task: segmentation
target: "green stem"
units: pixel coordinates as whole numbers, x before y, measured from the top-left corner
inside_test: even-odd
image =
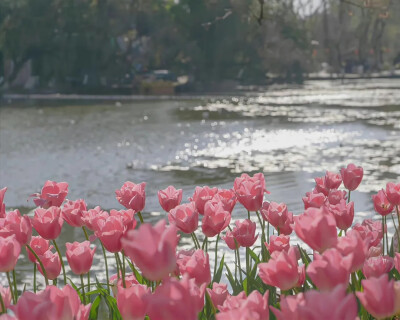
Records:
[[[105,249],[101,241],[100,242],[102,248],[105,265],[106,273],[106,278],[108,294],[110,294],[110,290],[109,277],[108,265],[106,253]]]
[[[191,236],[193,241],[196,249],[200,249],[200,246],[196,237],[193,231],[191,234]]]
[[[39,257],[33,249],[28,245],[26,245],[26,246],[30,252],[34,255],[40,266],[42,270],[43,275],[45,279],[46,286],[50,285],[49,284],[46,271],[45,270],[44,266]]]
[[[267,228],[267,242],[269,243],[270,236],[269,235],[270,224],[268,221]]]
[[[400,218],[399,207],[397,204],[396,208],[397,216],[399,227],[400,230]],[[398,250],[400,253],[400,242],[398,242]]]
[[[37,267],[35,263],[34,266],[34,273],[33,286],[33,290],[35,294],[36,292],[36,277]]]
[[[203,252],[206,247],[206,245],[208,241],[208,237],[206,236],[203,241],[202,248]]]
[[[82,226],[82,229],[84,233],[86,240],[89,241],[89,237],[86,229],[85,226]]]
[[[397,244],[398,242],[398,246],[399,248],[400,241],[400,237],[398,229],[396,226],[395,221],[392,213],[391,215],[390,213],[393,223],[396,233],[398,241]]]
[[[351,190],[348,190],[348,199],[347,203],[351,202],[350,201]]]
[[[243,284],[242,273],[241,265],[240,260],[240,255],[239,248],[236,249],[238,258],[239,275],[240,279],[240,283]]]
[[[1,293],[0,295],[0,305],[1,307],[0,314],[6,313],[6,310],[4,302]]]
[[[387,228],[387,216],[383,217],[385,218],[386,232],[385,231],[386,241],[386,245],[387,255],[389,255],[389,249],[390,251],[388,239]]]
[[[16,300],[17,302],[18,300],[18,294],[17,287],[16,276],[15,269],[13,269],[12,272],[13,280],[14,288],[14,292]]]
[[[261,219],[260,215],[258,211],[256,211],[257,216],[260,224],[262,233],[261,240],[261,251],[262,261],[265,261],[265,247],[264,243],[266,242],[265,235],[265,221]]]
[[[213,279],[215,278],[217,269],[217,261],[218,247],[218,243],[220,236],[220,234],[217,235],[217,236],[215,248],[215,256],[214,271]]]
[[[16,304],[16,301],[14,292],[11,280],[9,273],[10,272],[6,272],[7,277],[10,290],[13,302],[13,304]]]
[[[61,253],[55,240],[55,239],[53,240],[52,241],[57,252],[59,256],[63,272],[64,285],[68,284],[67,283],[65,268],[65,267],[62,257]]]
[[[237,252],[238,251],[234,250],[235,258],[235,281],[237,278],[237,268],[238,270],[237,262],[238,264],[237,259]]]
[[[143,224],[144,222],[141,212],[140,211],[137,213],[139,217],[141,223]]]
[[[84,287],[83,274],[81,274],[80,277],[81,281],[82,293],[83,300],[83,304],[86,305],[86,296]]]
[[[248,252],[249,248],[247,246],[246,249],[246,270],[247,286],[247,290],[246,295],[248,295],[250,291],[249,289],[250,283],[250,279],[249,268],[250,270],[249,261],[249,250]]]
[[[120,271],[119,260],[117,254],[118,253],[114,253],[115,258],[117,267],[117,278],[119,281],[120,277]]]
[[[126,271],[125,266],[126,268],[125,263],[125,258],[124,251],[120,252],[122,253],[122,265],[123,275],[122,273],[123,279],[123,284],[124,288],[126,288],[126,284],[125,279]]]
[[[250,219],[250,212],[251,211],[247,210],[248,216],[249,221]]]

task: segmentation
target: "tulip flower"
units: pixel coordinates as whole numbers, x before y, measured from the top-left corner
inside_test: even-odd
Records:
[[[245,247],[250,247],[254,244],[258,237],[258,235],[255,235],[256,229],[256,224],[250,220],[246,219],[241,222],[237,220],[235,223],[236,227],[232,230],[232,233],[235,239],[240,246]]]
[[[346,200],[342,199],[338,204],[334,205],[329,205],[328,209],[329,209],[330,213],[332,213],[335,219],[337,227],[342,230],[346,230],[351,227],[352,224],[354,219],[354,202],[352,202],[346,203]]]
[[[342,178],[340,174],[338,174],[331,172],[327,171],[325,177],[325,186],[329,189],[338,189],[340,186],[342,182]]]
[[[149,300],[144,298],[152,293],[149,288],[143,285],[136,284],[126,289],[121,287],[118,289],[117,302],[118,310],[120,311],[121,315],[124,320],[143,320],[147,312]]]
[[[78,275],[85,274],[89,272],[92,265],[94,255],[96,248],[90,249],[90,241],[85,241],[81,243],[77,242],[70,243],[66,242],[66,256],[71,269],[74,273]]]
[[[108,212],[104,211],[98,206],[94,208],[83,212],[83,217],[82,219],[85,225],[89,230],[96,231],[98,227],[97,219],[98,220],[104,220],[108,218],[109,216]]]
[[[199,214],[203,215],[204,213],[204,207],[207,201],[211,200],[218,192],[218,188],[211,188],[207,186],[203,186],[205,187],[196,187],[193,196],[188,200],[195,203],[196,208],[199,213]]]
[[[277,236],[273,235],[271,235],[269,241],[270,239],[269,243],[265,241],[265,246],[266,246],[270,254],[277,252],[285,251],[288,252],[290,247],[290,238],[289,236],[281,235]]]
[[[364,289],[363,292],[356,292],[357,296],[366,310],[373,316],[378,319],[383,319],[391,317],[395,314],[396,308],[395,302],[396,294],[393,280],[389,281],[387,274],[382,274],[379,278],[375,278],[375,277],[361,281],[362,285]]]
[[[176,264],[176,260],[175,253],[178,240],[176,228],[173,226],[166,227],[166,223],[165,220],[160,220],[154,227],[149,224],[142,224],[138,230],[131,230],[126,233],[121,240],[125,254],[139,267],[145,277],[153,281],[161,280],[175,270]]]
[[[221,202],[223,205],[225,211],[232,212],[236,204],[237,200],[237,198],[235,192],[231,189],[218,189],[218,190],[217,194],[213,197],[211,201],[216,202]]]
[[[40,194],[38,193],[31,195],[37,197],[33,200],[36,206],[41,207],[47,209],[53,206],[57,207],[61,206],[68,193],[68,185],[66,182],[62,182],[58,183],[53,181],[46,181],[42,189]]]
[[[326,250],[320,257],[317,253],[314,256],[314,260],[308,266],[306,270],[307,274],[320,291],[327,291],[331,290],[335,287],[340,284],[347,284],[349,280],[351,265],[353,259],[352,254],[345,257],[343,257],[337,249],[334,248]]]
[[[117,200],[123,206],[128,209],[132,209],[137,212],[139,212],[143,210],[145,206],[145,201],[146,197],[145,190],[146,184],[147,183],[143,182],[139,184],[135,184],[127,180],[120,189],[115,191]]]
[[[231,213],[225,210],[222,202],[217,202],[209,201],[205,204],[204,217],[202,223],[202,230],[204,234],[208,237],[213,237],[221,232],[226,229],[229,224],[231,220]]]
[[[365,261],[368,256],[368,246],[367,241],[363,240],[359,232],[355,230],[352,230],[348,232],[346,236],[339,238],[336,248],[340,253],[344,257],[352,255],[352,258],[350,272],[354,272],[361,269]]]
[[[236,241],[234,236],[232,232],[231,231],[227,231],[225,234],[225,237],[222,237],[222,238],[226,243],[228,247],[232,250],[235,250],[239,248],[240,246],[240,244]]]
[[[393,204],[390,203],[387,198],[384,191],[380,190],[377,194],[372,196],[375,211],[381,215],[381,216],[385,216],[389,214],[393,211]]]
[[[126,229],[125,233],[127,231],[135,228],[137,224],[137,222],[134,217],[135,215],[135,211],[131,209],[125,210],[117,210],[112,209],[110,212],[109,216],[115,216],[120,218],[123,224],[126,228]]]
[[[50,250],[54,247],[53,246],[49,246],[49,240],[44,239],[40,236],[36,236],[32,237],[30,242],[29,245],[38,256],[39,256],[43,255],[46,251]],[[27,250],[28,257],[31,262],[35,263],[37,259],[36,258],[27,248],[26,252]]]
[[[196,284],[200,286],[200,285],[204,283],[208,285],[211,281],[211,274],[210,270],[209,257],[207,253],[200,249],[198,249],[191,254],[187,254],[188,252],[182,254],[178,254],[177,262],[179,270],[182,275],[187,274],[191,278],[195,279]]]
[[[182,200],[182,196],[183,192],[182,189],[175,189],[175,187],[171,186],[170,186],[166,188],[166,189],[158,191],[158,196],[159,202],[162,208],[167,212],[174,208],[180,204]]]
[[[39,257],[43,265],[46,272],[46,275],[48,279],[53,280],[57,278],[60,274],[61,270],[61,263],[59,255],[57,253],[53,253],[49,250]],[[44,273],[38,261],[36,261],[37,267],[40,272],[44,277]]]
[[[0,285],[0,293],[5,309],[3,310],[1,303],[0,306],[0,314],[6,312],[6,311],[11,304],[11,300],[12,296],[11,297],[11,292],[10,288],[2,287],[4,286]]]
[[[198,314],[203,308],[205,304],[205,293],[207,284],[205,283],[198,285],[197,286],[196,281],[194,278],[190,278],[187,274],[182,277],[181,283],[189,292],[189,293],[194,304],[194,308]]]
[[[88,210],[87,209],[85,201],[81,199],[77,199],[79,200],[73,201],[68,200],[64,205],[62,211],[62,215],[64,220],[70,225],[74,227],[81,227],[85,224],[83,220],[83,213]]]
[[[243,291],[236,295],[237,296],[228,295],[224,302],[222,306],[220,306],[219,310],[222,312],[233,310],[240,308],[240,307],[246,299],[246,295],[244,291]]]
[[[219,306],[223,305],[224,301],[225,301],[229,294],[226,284],[222,284],[215,282],[213,282],[212,289],[208,288],[206,289],[208,294],[209,295],[214,306],[217,310]]]
[[[342,199],[343,200],[347,200],[346,193],[346,191],[345,191],[334,189],[330,190],[327,198],[330,205],[336,205],[340,203]]]
[[[99,219],[96,221],[97,225],[96,229],[95,234],[100,240],[104,246],[108,251],[114,253],[122,251],[122,243],[121,241],[122,237],[125,233],[126,228],[124,225],[123,220],[121,216],[110,216],[105,219]]]
[[[327,197],[322,193],[316,192],[318,193],[311,192],[307,192],[305,197],[302,198],[304,204],[304,208],[307,209],[311,207],[317,208],[321,208],[325,203],[327,199]]]
[[[190,289],[187,285],[183,283],[183,280],[180,281],[174,278],[169,278],[157,287],[154,293],[145,297],[148,302],[148,315],[151,320],[174,320],[178,319],[193,320],[197,319],[198,307],[190,293]]]
[[[301,270],[299,268],[296,255],[294,248],[290,248],[288,252],[283,251],[278,253],[267,262],[258,264],[259,276],[265,284],[278,287],[282,290],[287,290],[291,289],[297,285],[299,281],[300,277]]]
[[[267,219],[266,220],[273,226],[278,230],[285,226],[286,220],[288,219],[289,213],[286,204],[282,203],[279,204],[271,201],[269,204],[268,209],[265,213],[264,215]]]
[[[329,193],[329,189],[326,185],[326,181],[325,177],[318,177],[314,179],[315,183],[316,183],[315,188],[315,192],[317,193],[321,193],[328,197]]]
[[[21,245],[17,240],[15,234],[4,238],[0,236],[0,272],[7,272],[12,271],[15,267],[18,260],[21,249]]]
[[[363,169],[362,167],[358,167],[353,164],[348,164],[347,168],[343,168],[340,170],[344,186],[350,191],[354,191],[360,184],[362,180],[363,176]]]
[[[395,267],[398,272],[400,272],[400,253],[395,253],[394,262]]]
[[[6,212],[4,201],[5,192],[7,191],[7,187],[0,189],[0,218],[5,218]]]
[[[168,219],[171,224],[175,225],[178,229],[184,233],[189,234],[193,232],[197,229],[198,225],[199,214],[197,210],[194,202],[189,202],[191,203],[183,204],[179,205],[172,209],[170,211],[168,215]]]
[[[61,216],[61,208],[54,206],[47,209],[37,208],[34,213],[34,218],[32,218],[32,225],[42,238],[49,240],[54,240],[60,235],[63,223],[63,220]]]
[[[327,249],[335,246],[337,242],[337,232],[335,218],[330,214],[325,212],[324,208],[319,209],[315,208],[308,208],[303,215],[294,217],[295,225],[294,229],[299,238],[307,244],[313,249],[322,252]]]
[[[388,256],[378,256],[376,257],[372,257],[366,260],[362,269],[364,276],[368,279],[373,277],[377,278],[384,274],[388,273],[394,266],[394,259]]]
[[[21,216],[21,215],[18,209],[7,213],[6,217],[0,221],[0,237],[7,237],[15,234],[17,240],[22,245],[28,244],[31,238],[32,234],[32,227],[30,219],[28,216]]]
[[[269,193],[265,187],[265,179],[263,173],[257,173],[252,177],[246,174],[242,174],[241,177],[235,179],[234,184],[234,190],[236,194],[238,201],[249,211],[256,211],[260,210],[262,206],[264,193]]]
[[[394,206],[399,206],[400,204],[400,183],[396,184],[392,182],[388,182],[386,186],[386,196],[389,202]]]

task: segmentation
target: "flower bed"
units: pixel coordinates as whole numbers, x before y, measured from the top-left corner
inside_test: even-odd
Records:
[[[363,178],[363,169],[351,164],[337,173],[327,172],[325,176],[315,179],[316,187],[303,198],[305,212],[295,217],[283,203],[263,201],[267,191],[263,174],[258,173],[251,177],[245,174],[235,179],[233,188],[229,190],[197,186],[188,203],[181,204],[183,192],[171,186],[158,192],[159,204],[168,214],[169,225],[164,219],[153,225],[145,222],[141,213],[145,207],[145,183],[137,184],[126,182],[116,193],[116,198],[126,209],[107,212],[98,207],[89,210],[83,200],[67,201],[68,183],[47,181],[39,194],[32,195],[37,208],[32,219],[16,210],[7,212],[3,201],[7,188],[0,189],[0,272],[5,273],[10,286],[0,288],[0,319],[77,319],[100,319],[100,306],[105,305],[108,319],[174,319],[261,320],[265,319],[298,320],[326,319],[335,320],[374,319],[390,319],[400,314],[400,236],[395,219],[400,225],[400,183],[388,183],[385,188],[372,197],[375,210],[383,217],[380,221],[365,220],[360,224],[353,224],[355,203],[351,201],[351,192],[357,189]],[[15,269],[21,250],[25,250],[33,266],[34,282],[25,284],[23,292],[18,290]],[[61,253],[57,241],[64,222],[83,231],[87,241],[66,243],[65,257]],[[101,250],[104,258],[105,284],[98,281],[99,274],[90,276],[95,250]],[[235,263],[230,268],[217,246],[223,240],[235,256]],[[193,250],[179,250],[180,233],[191,235]],[[247,212],[247,219],[236,221],[232,212],[238,201]],[[388,217],[394,220],[395,236],[389,240],[386,226]],[[80,282],[75,283],[65,274],[66,261],[73,273],[80,277]],[[213,245],[215,264],[210,268],[208,250]],[[296,245],[291,242],[290,235],[294,232],[302,242]],[[45,289],[37,282],[37,270],[44,277]],[[198,239],[195,232],[199,227],[199,218],[204,239]],[[110,263],[118,269],[115,275],[109,276]],[[107,257],[106,251],[114,254],[115,260]]]

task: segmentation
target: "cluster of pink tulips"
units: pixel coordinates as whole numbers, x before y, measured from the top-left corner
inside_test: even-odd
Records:
[[[126,209],[105,211],[98,207],[88,209],[84,200],[67,201],[68,183],[47,181],[39,194],[32,195],[37,208],[32,218],[22,214],[17,210],[7,212],[4,203],[6,188],[0,190],[0,272],[8,279],[9,287],[0,286],[0,319],[40,320],[45,319],[111,319],[192,320],[196,319],[239,320],[318,320],[393,319],[400,314],[400,183],[389,183],[372,198],[375,210],[382,218],[376,221],[369,219],[353,225],[355,206],[350,200],[351,193],[360,185],[363,175],[363,168],[350,164],[339,173],[327,172],[325,176],[315,179],[315,188],[303,197],[304,212],[294,217],[285,204],[264,200],[266,189],[264,175],[260,172],[251,177],[245,173],[235,179],[232,190],[197,186],[187,203],[182,203],[182,191],[171,186],[158,192],[159,204],[167,212],[169,224],[164,218],[154,225],[145,222],[142,213],[145,207],[145,183],[137,184],[126,182],[116,193],[116,199]],[[27,255],[33,266],[33,283],[17,286],[15,268],[22,250],[26,250]],[[80,228],[87,241],[65,243],[65,256],[56,243],[65,222],[73,227]],[[95,251],[101,249],[104,259],[105,284],[98,281],[98,273],[90,275]],[[227,264],[218,244],[221,239],[234,257],[234,264]],[[193,250],[178,250],[179,238],[187,235],[193,244]],[[244,207],[247,219],[235,219],[233,211],[238,201]],[[392,219],[395,232],[393,238],[387,235],[387,218]],[[72,273],[80,277],[68,278],[64,267],[67,262]],[[291,243],[290,235],[294,232],[303,243]],[[211,269],[208,250],[213,248],[214,262]],[[37,270],[43,277],[44,281],[37,281]],[[109,276],[110,267],[117,273]],[[111,261],[107,251],[115,256]]]

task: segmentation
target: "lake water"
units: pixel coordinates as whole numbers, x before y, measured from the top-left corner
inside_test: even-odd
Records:
[[[363,166],[365,178],[357,191],[352,193],[352,198],[356,203],[356,221],[374,216],[370,196],[391,181],[400,181],[400,80],[368,80],[307,82],[302,86],[276,86],[261,92],[218,98],[143,101],[115,100],[106,102],[80,101],[7,101],[0,108],[0,187],[8,186],[5,201],[8,208],[17,207],[26,212],[33,208],[33,203],[27,196],[38,191],[46,180],[65,181],[69,183],[69,199],[84,198],[90,207],[99,205],[105,209],[120,208],[114,193],[125,181],[147,182],[146,219],[154,221],[164,216],[158,203],[157,191],[171,184],[184,190],[184,200],[191,196],[196,185],[207,185],[228,188],[232,187],[234,178],[244,172],[253,173],[261,171],[265,174],[269,200],[286,203],[294,214],[301,214],[303,206],[301,197],[313,188],[313,178],[324,174],[326,170],[336,171],[351,162]],[[84,238],[79,229],[65,228],[60,242]],[[246,216],[245,210],[238,205],[232,218],[237,219]],[[31,265],[23,264],[18,271],[31,270]],[[102,268],[100,250],[95,262]]]

